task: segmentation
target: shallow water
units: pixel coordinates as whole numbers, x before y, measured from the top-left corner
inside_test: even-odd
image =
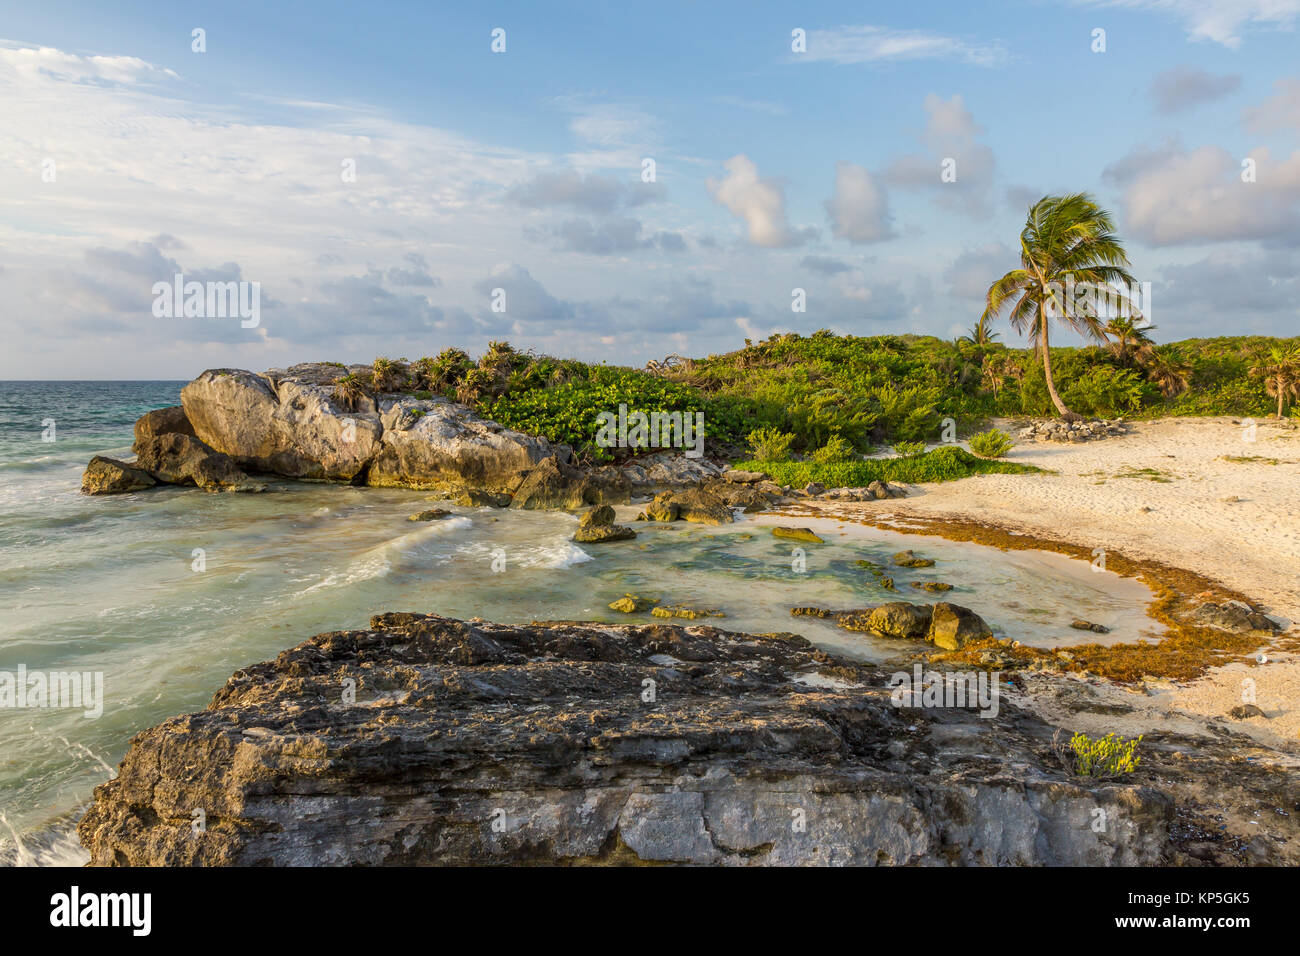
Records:
[[[891,600],[933,601],[941,598],[909,587],[912,580],[944,580],[956,586],[944,598],[976,608],[1001,635],[1042,646],[1081,642],[1067,622],[1078,615],[1113,627],[1106,640],[1133,640],[1157,630],[1142,610],[1152,597],[1145,587],[1057,554],[993,549],[825,520],[761,518],[726,527],[639,524],[636,541],[578,547],[570,539],[577,519],[567,514],[451,508],[456,516],[428,523],[409,523],[406,516],[429,506],[427,493],[273,481],[264,495],[236,495],[167,488],[126,496],[91,498],[78,494],[80,473],[92,453],[128,458],[132,421],[146,409],[176,403],[179,383],[7,383],[0,390],[0,671],[84,671],[104,674],[104,714],[87,720],[78,709],[0,709],[0,862],[74,862],[85,858],[68,834],[95,785],[110,777],[131,735],[175,714],[202,708],[230,674],[321,631],[365,626],[372,613],[404,609],[515,622],[551,619],[630,620],[606,606],[625,592],[721,610],[725,617],[700,622],[747,631],[794,631],[833,651],[878,661],[898,654],[898,644],[845,632],[822,620],[790,616],[792,605],[854,607]],[[936,559],[936,568],[891,570],[899,592],[885,592],[855,561],[864,558],[882,564],[903,547]],[[813,525],[826,540],[821,546],[776,539],[766,524]],[[40,441],[44,417],[58,420],[57,441]]]

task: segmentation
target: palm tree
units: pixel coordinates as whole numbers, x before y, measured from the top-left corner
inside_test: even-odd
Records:
[[[1128,286],[1134,281],[1125,267],[1130,264],[1118,237],[1113,233],[1113,218],[1085,193],[1043,198],[1030,207],[1025,226],[1020,235],[1021,265],[993,283],[988,290],[985,316],[995,317],[1014,299],[1009,322],[1018,333],[1026,333],[1043,363],[1048,392],[1057,411],[1069,421],[1079,418],[1065,406],[1058,393],[1052,376],[1049,335],[1052,318],[1064,327],[1098,341],[1105,341],[1104,329],[1094,309],[1075,310],[1063,300],[1061,289],[1069,282],[1099,290],[1120,283]],[[1112,292],[1121,306],[1127,306],[1127,297]]]
[[[1174,398],[1186,391],[1190,384],[1191,366],[1179,360],[1170,353],[1153,350],[1144,364],[1148,379],[1154,383],[1166,398]]]
[[[1262,352],[1257,356],[1255,365],[1249,370],[1249,374],[1264,381],[1266,394],[1278,399],[1277,418],[1283,418],[1286,399],[1300,397],[1300,346],[1293,345],[1285,347],[1274,345],[1266,352]]]
[[[1106,347],[1120,364],[1126,367],[1145,364],[1152,354],[1153,343],[1148,333],[1157,327],[1141,324],[1141,320],[1121,315],[1110,319],[1104,328],[1105,334],[1115,340],[1106,343]]]
[[[993,339],[998,338],[998,333],[991,331],[988,313],[980,316],[978,321],[971,329],[967,335],[961,337],[958,341],[978,345],[992,344]]]

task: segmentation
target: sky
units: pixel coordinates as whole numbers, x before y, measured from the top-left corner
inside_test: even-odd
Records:
[[[332,2],[0,2],[0,379],[187,379],[210,367],[274,368],[305,361],[431,356],[452,345],[477,354],[493,339],[556,355],[623,364],[728,351],[780,331],[961,336],[978,320],[989,283],[1014,266],[1028,204],[1044,195],[1087,190],[1113,213],[1139,281],[1152,283],[1148,311],[1157,341],[1225,334],[1300,335],[1300,0],[993,0],[989,2],[604,4]],[[256,283],[257,325],[224,315],[158,315],[156,282]],[[995,327],[1007,344],[1024,344],[1004,323]]]

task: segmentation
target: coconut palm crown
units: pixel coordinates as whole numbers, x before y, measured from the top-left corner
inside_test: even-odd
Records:
[[[1049,335],[1053,321],[1065,328],[1102,343],[1106,340],[1103,322],[1095,308],[1076,308],[1065,300],[1062,290],[1069,285],[1106,289],[1121,309],[1133,310],[1126,296],[1114,287],[1133,285],[1133,279],[1126,267],[1130,264],[1119,238],[1115,235],[1112,217],[1087,194],[1043,197],[1029,208],[1026,223],[1020,235],[1021,265],[993,283],[987,293],[985,316],[996,317],[1010,305],[1009,323],[1014,330],[1027,335],[1043,363],[1049,396],[1058,412],[1066,419],[1079,418],[1061,401],[1052,374]]]

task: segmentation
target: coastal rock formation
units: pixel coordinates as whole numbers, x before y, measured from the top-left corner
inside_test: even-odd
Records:
[[[143,443],[153,437],[173,433],[197,437],[181,406],[172,406],[147,412],[138,419],[134,426],[134,441],[133,452],[138,454]]]
[[[979,614],[968,608],[947,602],[940,602],[934,605],[919,605],[901,601],[894,601],[872,607],[839,611],[815,607],[796,607],[791,609],[792,616],[812,616],[832,619],[839,627],[850,631],[871,633],[881,637],[917,641],[924,640],[946,650],[958,650],[969,642],[993,637],[992,629]]]
[[[969,642],[993,637],[992,630],[982,618],[969,608],[946,602],[938,602],[933,608],[927,640],[938,647],[948,650],[958,650]]]
[[[214,450],[198,439],[189,435],[174,432],[156,435],[137,444],[137,457],[136,466],[148,472],[159,482],[182,485],[192,484],[209,491],[230,490],[250,490],[255,486],[230,457]]]
[[[522,509],[562,509],[575,510],[596,505],[626,503],[630,498],[630,485],[619,468],[608,468],[583,470],[560,461],[553,456],[542,460],[525,475],[515,490],[511,507]]]
[[[1280,626],[1266,615],[1242,602],[1236,601],[1227,601],[1222,603],[1207,603],[1199,605],[1192,613],[1190,618],[1193,622],[1235,632],[1245,632],[1256,631],[1270,633],[1280,630]]]
[[[573,537],[574,542],[585,543],[598,543],[636,538],[636,533],[631,528],[615,524],[615,511],[608,505],[600,505],[590,510],[581,517],[578,528]]]
[[[101,456],[94,456],[83,474],[81,488],[82,493],[89,495],[114,494],[126,493],[154,486],[157,482],[148,473],[125,462]]]
[[[796,635],[738,635],[706,626],[553,624],[511,626],[392,612],[375,617],[369,629],[326,633],[234,674],[205,711],[169,719],[135,737],[116,778],[100,786],[78,832],[95,865],[381,865],[545,863],[1147,865],[1166,861],[1173,822],[1173,801],[1153,789],[1072,778],[1049,756],[1053,728],[1005,701],[989,720],[972,707],[899,707],[892,701],[888,677],[870,666],[827,656]],[[1112,824],[1099,832],[1089,825],[1100,807]],[[207,823],[201,833],[191,826],[200,809]]]
[[[379,415],[369,398],[360,398],[354,411],[343,408],[330,385],[318,384],[319,376],[294,376],[294,369],[262,375],[243,370],[223,369],[205,371],[181,390],[182,406],[198,438],[216,450],[230,456],[240,467],[287,477],[347,481],[354,480],[377,453],[382,429]]]
[[[424,400],[404,397],[382,401],[380,420],[382,427],[379,449],[369,469],[366,483],[377,486],[433,489],[468,488],[511,493],[519,484],[523,475],[554,454],[548,440],[512,431],[478,415],[467,406],[439,398]]]

